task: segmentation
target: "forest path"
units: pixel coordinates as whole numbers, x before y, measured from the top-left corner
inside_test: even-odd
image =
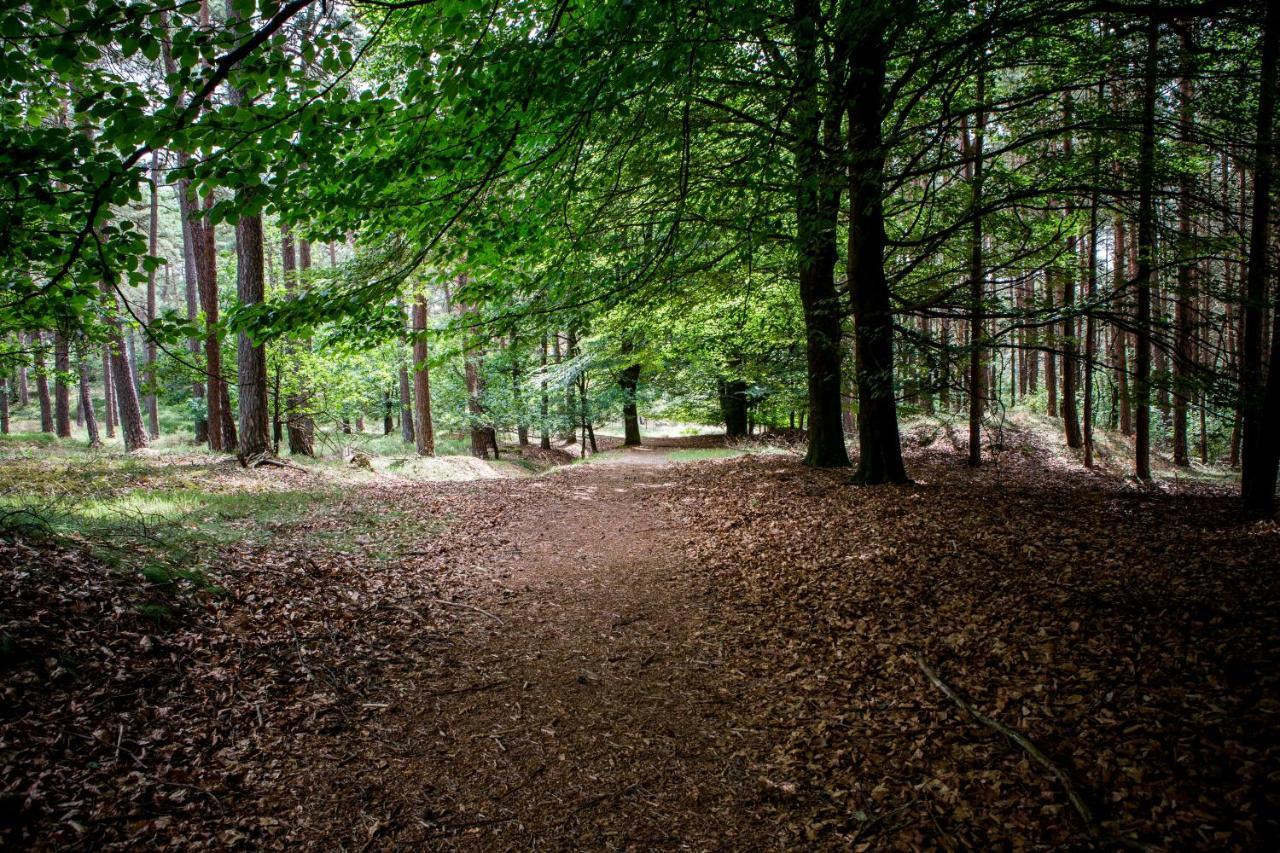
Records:
[[[747,733],[730,731],[727,703],[741,691],[742,673],[727,673],[704,607],[709,591],[682,551],[686,538],[675,502],[664,499],[672,488],[669,452],[628,450],[612,460],[560,470],[543,478],[476,485],[487,528],[458,552],[456,569],[473,580],[449,616],[465,626],[442,657],[441,665],[398,684],[396,696],[351,743],[325,745],[318,754],[343,753],[320,788],[304,794],[299,817],[333,819],[325,833],[349,831],[353,844],[459,846],[466,848],[667,846],[697,840],[700,847],[737,846],[720,830],[748,822],[716,812],[730,808],[747,778],[737,758]],[[413,637],[385,637],[388,647],[413,644]],[[448,532],[436,547],[450,548]]]

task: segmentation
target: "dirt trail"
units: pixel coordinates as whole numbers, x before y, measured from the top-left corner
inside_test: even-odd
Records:
[[[622,459],[574,468],[531,481],[485,485],[495,499],[496,525],[488,532],[489,545],[462,556],[476,580],[464,608],[466,628],[446,653],[443,678],[435,675],[400,685],[400,697],[374,716],[356,743],[330,743],[342,757],[300,789],[295,817],[361,844],[392,847],[426,843],[475,849],[656,846],[739,847],[720,827],[745,825],[742,814],[724,821],[717,814],[734,807],[749,778],[735,755],[747,733],[730,731],[725,709],[736,693],[739,674],[725,672],[721,650],[707,640],[707,590],[680,551],[686,535],[664,498],[672,471],[663,452],[628,451]],[[511,513],[513,501],[528,511]]]

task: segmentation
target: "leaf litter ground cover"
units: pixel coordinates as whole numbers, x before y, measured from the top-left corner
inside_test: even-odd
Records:
[[[332,849],[570,847],[652,849],[1011,847],[1267,848],[1277,837],[1277,580],[1280,534],[1275,523],[1241,524],[1224,489],[1190,483],[1155,491],[1059,467],[1024,445],[975,473],[954,454],[914,452],[915,486],[856,489],[843,473],[809,471],[788,455],[574,467],[539,478],[468,483],[413,483],[392,478],[330,490],[295,472],[218,470],[195,478],[200,488],[277,495],[279,517],[237,508],[212,522],[222,533],[173,546],[174,528],[132,539],[132,554],[83,538],[20,537],[0,545],[0,626],[5,675],[0,723],[0,820],[6,846]],[[1003,735],[975,721],[924,676],[923,661],[974,708],[1027,737],[1072,780],[1100,823],[1092,837],[1053,775]]]

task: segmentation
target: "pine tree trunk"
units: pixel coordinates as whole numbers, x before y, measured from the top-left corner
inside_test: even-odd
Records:
[[[204,345],[207,392],[207,433],[210,449],[214,451],[225,451],[230,449],[229,437],[225,435],[224,404],[220,343],[217,330],[218,307],[215,227],[203,213],[201,218],[188,222],[193,236],[200,305],[205,317],[205,334]],[[205,211],[212,205],[212,196],[205,196]]]
[[[285,404],[285,417],[290,455],[314,456],[314,422],[306,410],[310,396],[304,388],[288,395]],[[310,265],[310,252],[295,252],[295,244],[289,225],[281,224],[282,276],[286,292],[291,297],[299,287],[299,277]],[[289,343],[283,353],[286,357],[296,352],[306,352],[310,350],[310,340],[304,340]],[[298,248],[304,247],[307,241],[299,241]],[[412,430],[412,420],[410,416],[408,429]]]
[[[158,403],[156,393],[157,372],[156,374],[157,346],[151,334],[151,328],[155,321],[157,313],[156,284],[156,274],[153,268],[148,271],[146,294],[146,320],[147,324],[145,350],[146,363],[145,380],[147,386],[146,405],[150,438],[154,439],[159,437]],[[159,178],[159,152],[152,152],[150,191],[149,239],[148,255],[153,256],[158,254],[159,208],[158,194]]]
[[[110,346],[104,346],[102,352],[104,408],[106,437],[111,438],[115,436],[116,408],[110,357]]]
[[[120,426],[126,452],[132,452],[148,445],[137,388],[134,367],[130,359],[121,322],[114,312],[107,322],[107,346]],[[101,286],[113,309],[116,301],[114,291],[104,282]]]
[[[1276,512],[1275,490],[1280,457],[1280,353],[1280,296],[1276,301],[1268,377],[1265,391],[1263,387],[1263,322],[1267,304],[1268,268],[1268,244],[1274,159],[1273,127],[1277,81],[1277,49],[1280,38],[1280,22],[1275,4],[1269,4],[1263,31],[1261,89],[1257,120],[1257,154],[1254,172],[1253,209],[1244,311],[1244,334],[1242,376],[1242,416],[1241,494],[1247,512],[1258,517],[1269,517]]]
[[[540,387],[540,448],[544,450],[551,450],[550,432],[548,420],[549,414],[548,382],[546,378],[546,372],[548,364],[548,352],[547,335],[543,333],[541,343],[541,365],[543,372]]]
[[[265,349],[264,345],[257,343],[243,330],[237,336],[237,363],[239,426],[238,455],[242,462],[270,452],[268,390]],[[261,216],[242,217],[236,225],[237,276],[237,293],[241,305],[250,306],[261,303],[265,296],[263,233]]]
[[[32,347],[36,386],[40,412],[41,432],[51,433],[55,432],[52,402],[46,368],[43,334],[38,331],[30,335],[29,340]]]
[[[969,293],[970,337],[968,444],[968,465],[977,467],[981,464],[982,425],[989,385],[985,380],[984,367],[986,346],[984,324],[985,275],[983,253],[983,218],[980,213],[983,202],[984,163],[983,159],[986,113],[983,103],[985,96],[985,71],[979,68],[976,96],[979,107],[972,137],[963,121],[966,176],[971,190],[970,212],[972,219],[969,251],[970,257],[968,283]]]
[[[59,437],[71,438],[70,401],[70,387],[66,379],[70,371],[69,345],[62,334],[54,332],[55,379],[54,386],[54,409],[55,431]]]
[[[8,435],[10,432],[10,422],[9,399],[8,377],[4,375],[0,375],[0,434]]]
[[[98,427],[96,415],[92,406],[90,376],[88,364],[83,351],[78,354],[77,364],[79,385],[79,398],[88,436],[88,447],[93,448],[101,447],[102,443]]]
[[[1135,279],[1136,307],[1136,361],[1134,381],[1135,415],[1135,475],[1142,481],[1150,480],[1151,322],[1151,280],[1154,257],[1155,223],[1154,202],[1155,108],[1158,84],[1157,73],[1158,24],[1153,17],[1148,23],[1142,130],[1139,159],[1139,216],[1137,245],[1138,257]]]
[[[428,313],[428,307],[425,294],[419,294],[413,306],[413,324],[414,394],[416,417],[415,439],[418,454],[424,456],[435,456],[434,432],[432,420],[428,355],[428,344],[426,336]],[[472,388],[470,375],[468,375],[468,390],[470,395]]]

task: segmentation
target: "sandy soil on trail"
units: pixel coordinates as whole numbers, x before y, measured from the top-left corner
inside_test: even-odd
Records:
[[[498,513],[516,497],[530,508],[492,531],[492,546],[465,555],[477,575],[466,629],[446,652],[445,675],[399,685],[400,697],[372,719],[362,736],[328,744],[338,760],[312,777],[295,810],[299,822],[354,843],[393,847],[427,844],[477,849],[658,846],[741,847],[745,842],[723,835],[721,827],[749,824],[733,804],[751,783],[735,755],[747,734],[729,731],[724,709],[742,675],[723,673],[720,649],[703,640],[705,587],[681,555],[686,534],[659,498],[671,485],[665,451],[630,450],[613,452],[613,457],[532,481],[490,485]]]

